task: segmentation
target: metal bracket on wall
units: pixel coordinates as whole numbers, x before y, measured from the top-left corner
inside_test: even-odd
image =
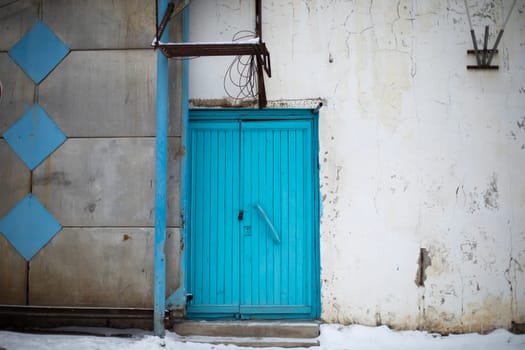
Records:
[[[473,27],[467,0],[464,0],[464,3],[468,21],[469,22],[470,32],[474,50],[468,50],[467,53],[476,55],[476,65],[467,65],[467,69],[490,70],[497,70],[499,66],[491,64],[494,55],[498,53],[497,49],[504,32],[504,30],[509,20],[517,1],[518,0],[514,0],[504,22],[499,31],[494,45],[492,49],[488,49],[489,26],[485,26],[484,41],[483,50],[479,50],[474,29]]]
[[[491,65],[492,60],[495,54],[499,53],[498,52],[497,48],[501,39],[502,33],[503,35],[503,30],[501,30],[494,45],[493,49],[488,49],[489,26],[485,27],[484,41],[484,45],[482,50],[478,49],[476,38],[474,30],[471,30],[471,34],[474,48],[474,50],[468,50],[466,54],[475,54],[477,65],[467,65],[467,69],[474,69],[495,70],[499,69],[499,65]]]
[[[267,100],[264,81],[264,72],[271,78],[271,67],[270,54],[265,44],[262,40],[262,0],[256,0],[256,38],[245,42],[217,43],[193,43],[175,42],[163,43],[158,40],[162,35],[175,9],[174,3],[170,2],[160,24],[156,28],[156,35],[152,44],[155,49],[160,49],[163,54],[168,58],[183,57],[215,56],[242,56],[246,55],[256,57],[259,104],[259,108],[264,108],[267,104]]]

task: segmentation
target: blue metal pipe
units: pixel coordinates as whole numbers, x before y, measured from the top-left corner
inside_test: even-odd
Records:
[[[189,127],[189,61],[185,59],[182,63],[182,89],[181,93],[182,107],[181,116],[182,122],[181,148],[187,150],[181,154],[188,154],[189,146],[187,138]],[[182,242],[185,242],[185,237],[189,236],[188,216],[189,208],[189,192],[190,178],[188,162],[188,157],[184,156],[181,160],[181,219],[182,225],[180,233]],[[174,293],[167,298],[166,303],[167,309],[183,312],[186,306],[186,286],[188,282],[187,266],[190,264],[187,262],[188,256],[183,248],[180,257],[180,273],[181,278],[179,287]],[[184,42],[189,42],[189,6],[183,10],[182,17],[183,22],[182,27],[182,38]],[[185,0],[185,4],[189,5],[189,0]]]
[[[165,244],[166,238],[166,214],[167,162],[168,102],[168,61],[167,57],[163,55],[161,51],[157,49],[157,78],[156,101],[156,174],[155,197],[155,229],[154,252],[154,334],[163,338],[165,334],[164,317],[165,312],[166,274]],[[167,8],[168,0],[159,0],[157,17],[161,19]],[[168,41],[168,31],[166,28],[160,40],[166,42]]]
[[[181,141],[182,145],[186,151],[185,154],[188,154],[188,150],[189,144],[187,140],[189,125],[189,60],[183,60],[182,85],[182,139]],[[188,169],[188,158],[184,157],[182,161],[182,182],[181,195],[184,220],[187,221],[189,209],[189,193],[188,189],[190,184],[190,177]],[[188,274],[186,269],[189,265],[186,260],[188,255],[187,255],[184,249],[181,254],[181,272],[182,270],[181,289],[185,292],[185,288]],[[189,20],[190,22],[189,6],[184,9],[183,16],[183,42],[189,42]],[[183,239],[189,235],[187,222],[186,222],[183,227],[182,231]],[[184,294],[183,302],[185,307],[186,298]],[[186,5],[189,4],[189,0],[185,0]]]

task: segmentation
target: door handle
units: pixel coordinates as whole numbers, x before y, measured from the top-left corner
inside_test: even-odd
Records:
[[[277,231],[264,210],[259,204],[256,204],[255,207],[266,223],[270,229],[273,235],[273,238],[276,243],[280,243],[281,242],[280,237]]]

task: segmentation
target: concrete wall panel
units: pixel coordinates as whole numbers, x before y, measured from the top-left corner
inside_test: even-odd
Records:
[[[129,50],[127,51],[106,51],[72,52],[39,87],[39,102],[68,137],[99,137],[154,136],[156,125],[156,53],[152,50]],[[180,114],[177,122],[170,124],[169,135],[180,135]]]
[[[26,304],[26,299],[27,264],[25,260],[5,238],[0,231],[0,304]]]
[[[0,101],[0,135],[2,134],[33,105],[34,97],[34,84],[30,79],[19,67],[15,62],[11,60],[7,53],[0,53],[0,80],[3,86],[3,95]]]
[[[115,1],[99,0],[84,1],[80,0],[43,0],[43,18],[57,34],[64,41],[73,49],[127,48],[149,48],[155,32],[155,2],[139,0],[119,0]]]
[[[57,236],[30,261],[30,279],[29,302],[34,305],[71,306],[151,307],[153,302],[153,260],[154,230],[150,228],[64,228]],[[168,229],[168,234],[178,235],[175,229]]]
[[[38,20],[38,11],[40,0],[20,0],[18,1],[11,1],[7,2],[3,1],[0,5],[6,5],[0,8],[0,34],[0,51],[7,51],[13,47],[16,43]]]
[[[166,260],[166,296],[168,297],[177,290],[183,277],[180,270],[180,258],[181,254],[180,233],[179,229],[170,228],[166,232],[167,236],[165,248]]]
[[[70,139],[37,168],[33,175],[33,192],[63,226],[154,226],[155,151],[155,138],[132,138],[130,139]],[[179,162],[180,138],[170,138],[169,143],[168,198],[168,226],[177,226],[179,222],[179,178],[180,166]]]
[[[168,68],[169,80],[168,92],[169,96],[169,116],[168,114],[169,121],[168,134],[171,136],[180,136],[182,133],[182,62],[179,60],[170,60]]]
[[[139,136],[153,136],[155,128],[155,54],[151,51],[105,51],[101,52],[72,52],[41,85],[39,91],[41,104],[68,137]]]
[[[21,200],[30,192],[31,183],[30,172],[24,164],[12,150],[8,144],[2,139],[0,139],[0,220]]]
[[[180,136],[182,133],[182,70],[183,60],[170,59],[168,64],[169,84],[168,92],[169,96],[169,128],[168,133],[172,136]],[[178,16],[169,21],[169,34],[170,40],[177,41],[183,41],[182,34],[182,16]]]

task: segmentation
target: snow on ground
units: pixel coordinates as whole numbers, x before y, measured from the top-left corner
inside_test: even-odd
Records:
[[[309,349],[344,350],[410,350],[414,349],[435,350],[439,349],[454,350],[525,350],[525,335],[515,335],[504,330],[498,330],[486,335],[472,334],[441,336],[424,332],[412,331],[395,332],[383,326],[379,327],[328,325],[321,325],[320,347]],[[51,350],[96,350],[119,350],[123,349],[138,350],[169,350],[173,349],[182,350],[203,350],[207,349],[222,350],[234,350],[241,349],[231,345],[219,345],[183,343],[175,333],[168,332],[164,339],[153,336],[148,332],[136,331],[132,332],[133,336],[129,338],[97,336],[33,334],[0,331],[0,350],[24,350],[28,349]]]

